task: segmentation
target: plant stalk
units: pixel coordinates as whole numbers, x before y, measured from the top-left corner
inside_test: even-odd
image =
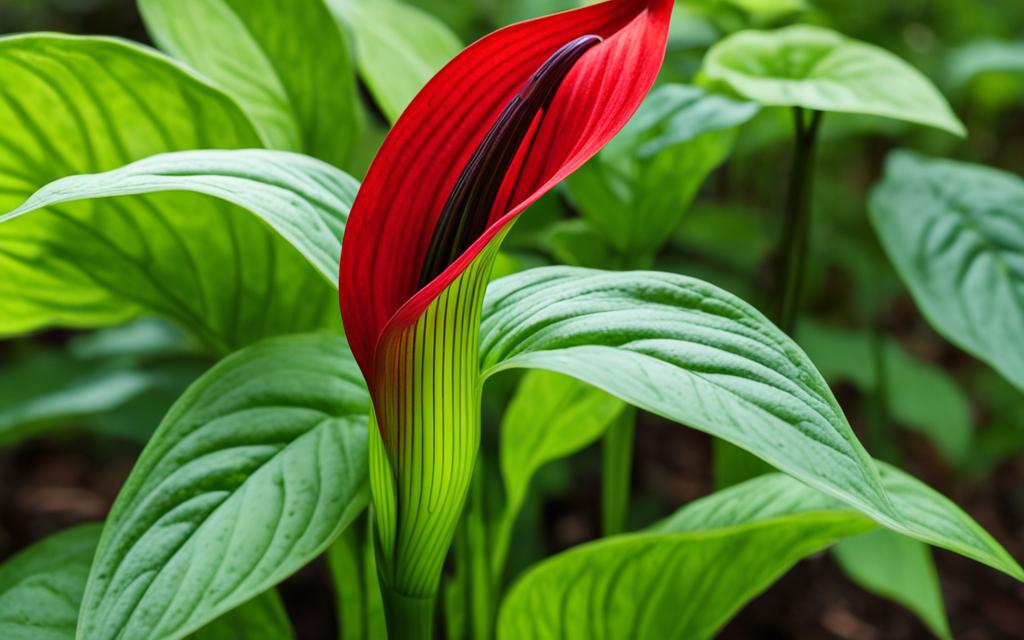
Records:
[[[391,588],[381,576],[380,583],[385,613],[388,638],[392,640],[434,640],[434,621],[435,597],[412,597],[399,593]]]
[[[476,468],[470,490],[469,503],[464,524],[466,529],[469,549],[469,575],[470,621],[471,637],[483,640],[493,637],[494,623],[494,614],[496,603],[495,586],[491,571],[489,555],[492,547],[488,544],[485,504],[486,479],[485,456],[482,450],[478,455]]]
[[[801,305],[812,216],[811,203],[813,188],[816,140],[823,113],[819,111],[811,111],[810,122],[806,121],[804,108],[796,107],[793,111],[795,130],[795,145],[789,181],[785,212],[785,219],[780,247],[784,259],[777,282],[782,285],[775,319],[778,326],[789,335],[793,335]]]
[[[634,449],[636,410],[632,407],[627,407],[615,420],[604,437],[603,444],[602,526],[603,535],[607,537],[623,532],[626,528],[629,508],[631,483],[632,463]]]

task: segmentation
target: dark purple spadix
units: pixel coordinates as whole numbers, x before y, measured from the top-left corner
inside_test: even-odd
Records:
[[[423,287],[440,274],[462,254],[484,231],[499,191],[514,160],[538,113],[547,109],[565,78],[585,52],[602,41],[598,35],[587,35],[573,40],[560,48],[537,70],[504,109],[465,166],[445,204],[431,239],[421,273],[419,286]]]

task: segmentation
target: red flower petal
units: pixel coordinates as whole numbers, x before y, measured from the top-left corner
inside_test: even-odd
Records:
[[[368,382],[373,380],[374,348],[389,324],[411,324],[505,226],[533,202],[589,159],[625,125],[652,86],[663,60],[673,0],[612,0],[599,4],[514,25],[494,33],[471,45],[436,75],[417,96],[389,134],[368,173],[352,209],[344,237],[339,285],[341,308],[349,342]],[[604,39],[587,52],[569,73],[540,124],[528,153],[522,152],[510,175],[520,174],[518,180],[505,185],[497,202],[508,202],[491,212],[488,229],[463,255],[424,288],[416,290],[424,260],[439,215],[461,171],[507,103],[546,59],[569,41],[591,33]]]

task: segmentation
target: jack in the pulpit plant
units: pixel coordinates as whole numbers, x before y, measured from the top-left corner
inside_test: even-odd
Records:
[[[348,340],[372,392],[375,434],[371,436],[371,479],[381,580],[390,621],[428,630],[442,566],[462,510],[479,446],[481,380],[478,353],[480,309],[493,260],[501,241],[516,216],[601,149],[628,121],[651,87],[664,58],[672,0],[615,0],[505,28],[467,48],[426,85],[391,131],[363,183],[347,225],[341,258],[340,299]]]

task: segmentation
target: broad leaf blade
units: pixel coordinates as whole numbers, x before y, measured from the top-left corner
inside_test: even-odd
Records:
[[[0,566],[0,636],[7,640],[70,640],[74,638],[81,600],[102,529],[100,524],[88,524],[75,527],[53,535],[35,544]],[[283,640],[294,637],[283,606],[275,591],[270,590],[227,613],[191,636],[192,640]]]
[[[823,111],[881,116],[931,126],[962,136],[967,132],[943,97],[929,80],[907,63],[881,48],[844,37],[840,34],[823,28],[800,25],[772,31],[743,31],[722,40],[709,51],[705,60],[704,73],[709,80],[724,83],[745,97],[769,106],[791,106]]]
[[[214,353],[224,353],[268,335],[338,327],[335,284],[341,233],[358,185],[352,178],[326,164],[298,154],[258,150],[194,151],[157,155],[106,173],[72,176],[47,185],[17,209],[0,218],[0,246],[11,249],[0,260],[12,276],[1,284],[0,335],[51,324],[93,325],[145,310],[177,321]]]
[[[657,272],[615,272],[553,267],[533,270],[501,279],[490,286],[484,309],[481,344],[482,363],[487,374],[513,367],[541,368],[572,375],[645,410],[715,435],[756,454],[776,467],[885,519],[895,516],[868,455],[858,443],[828,387],[800,349],[756,310],[728,293],[692,278]]]
[[[541,368],[572,375],[639,407],[730,441],[813,487],[894,530],[972,558],[1022,579],[1024,572],[998,543],[957,507],[909,476],[883,465],[881,474],[857,441],[829,389],[802,350],[750,306],[711,285],[681,276],[652,272],[616,273],[553,267],[513,275],[491,284],[484,308],[481,344],[482,361],[487,374],[513,367]]]
[[[462,49],[462,44],[446,25],[425,11],[396,0],[327,0],[328,5],[338,20],[352,30],[355,36],[357,69],[378,105],[391,123],[395,122],[418,92],[436,72]]]
[[[355,78],[354,65],[342,33],[321,0],[140,0],[139,8],[150,33],[162,49],[204,74],[236,99],[256,125],[271,148],[302,152],[339,166],[345,166],[363,125]]]
[[[873,192],[870,204],[872,222],[891,261],[929,322],[947,339],[995,368],[1020,389],[1024,389],[1024,351],[1016,346],[1024,343],[1024,179],[994,169],[949,161],[928,159],[904,151],[890,156],[884,181]]]
[[[269,340],[232,355],[200,379],[173,408],[147,446],[112,509],[90,576],[78,632],[80,638],[180,638],[275,584],[317,556],[365,506],[367,419],[368,396],[354,361],[338,336],[315,335]]]

